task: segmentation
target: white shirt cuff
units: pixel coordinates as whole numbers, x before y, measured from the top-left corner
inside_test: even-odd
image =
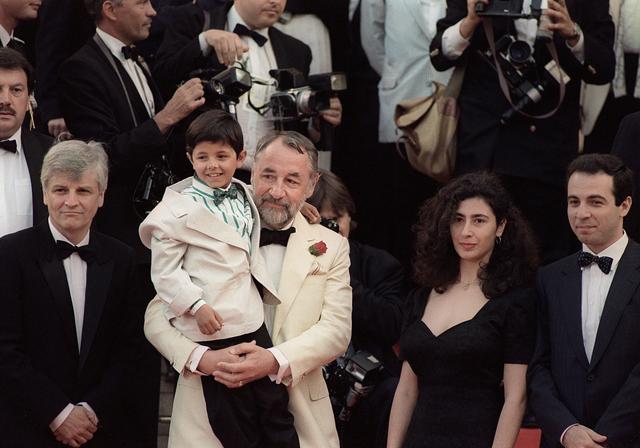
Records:
[[[93,417],[93,423],[97,425],[99,421],[97,415],[90,405],[86,402],[81,402],[77,404],[88,410],[92,415]]]
[[[209,56],[209,55],[211,51],[211,47],[207,44],[206,39],[204,36],[204,32],[201,32],[198,36],[199,45],[202,53],[204,57]]]
[[[563,441],[565,435],[567,431],[573,427],[577,426],[580,424],[578,423],[574,423],[566,428],[562,433],[560,437],[560,443],[563,447],[564,446]]]
[[[187,361],[186,365],[186,369],[190,372],[201,376],[205,376],[205,374],[197,369],[198,366],[205,352],[209,350],[209,348],[205,346],[199,346],[195,349],[194,349]]]
[[[269,374],[269,379],[277,384],[281,384],[284,377],[289,371],[289,361],[280,350],[274,347],[266,349],[271,352],[275,358],[279,365],[279,368],[277,374]]]
[[[446,29],[443,33],[442,40],[442,51],[444,56],[448,59],[456,59],[462,55],[462,54],[470,44],[470,39],[466,39],[461,35],[460,28],[463,19]]]
[[[189,313],[191,316],[195,316],[196,312],[203,306],[207,303],[202,299],[198,299],[189,309]]]
[[[69,415],[74,408],[73,404],[69,403],[54,419],[50,424],[49,427],[52,432],[54,432],[59,428]]]
[[[584,33],[580,29],[579,35],[579,39],[575,46],[571,47],[566,41],[567,46],[576,58],[580,63],[584,63]]]

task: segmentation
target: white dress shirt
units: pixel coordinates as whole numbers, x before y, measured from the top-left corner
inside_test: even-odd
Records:
[[[80,351],[84,316],[86,283],[87,273],[87,263],[80,257],[78,253],[74,252],[67,258],[63,260],[63,265],[71,298],[74,316],[78,347],[78,351]],[[55,431],[65,420],[69,415],[73,409],[74,405],[70,402],[50,424],[51,431]],[[48,221],[50,230],[55,241],[63,241],[75,245],[56,229],[49,217]],[[84,246],[89,244],[90,232],[86,233],[88,234],[75,246]],[[91,407],[85,401],[77,404],[84,407],[93,414],[95,421],[97,421],[97,417]]]
[[[125,59],[122,49],[126,45],[117,39],[99,28],[96,28],[96,32],[103,41],[109,50],[120,62],[129,76],[145,106],[150,117],[155,116],[155,105],[152,91],[149,85],[142,68],[131,59]]]
[[[0,237],[33,226],[33,210],[32,187],[28,168],[21,140],[21,129],[19,130],[7,140],[15,140],[17,149],[15,154],[0,148]],[[0,25],[0,35],[3,30]],[[34,188],[41,188],[37,184]]]
[[[239,36],[249,49],[242,59],[242,62],[253,78],[260,80],[270,85],[253,84],[250,91],[242,96],[237,107],[237,118],[243,132],[245,147],[247,155],[242,167],[248,170],[252,168],[257,143],[260,138],[274,130],[273,116],[269,110],[264,116],[258,113],[250,107],[248,100],[250,94],[253,106],[260,107],[268,103],[271,95],[275,90],[275,81],[269,74],[269,70],[278,68],[274,52],[269,37],[268,28],[254,29],[268,40],[261,48],[250,36]],[[234,5],[230,9],[227,15],[226,31],[232,32],[237,24],[241,24],[251,29],[239,15]],[[206,44],[203,31],[199,36],[199,41],[201,50],[205,56],[209,56],[213,49]]]
[[[623,236],[610,246],[598,254],[593,254],[599,257],[607,256],[613,259],[611,270],[608,274],[604,274],[595,262],[582,269],[582,291],[581,295],[582,303],[581,310],[582,331],[584,347],[588,360],[591,361],[591,359],[599,325],[606,299],[614,277],[619,261],[625,250],[629,240],[625,232]],[[585,245],[583,245],[583,251],[594,253]]]

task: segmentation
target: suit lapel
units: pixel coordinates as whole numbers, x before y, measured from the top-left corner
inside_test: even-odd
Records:
[[[54,246],[54,240],[51,234],[48,225],[46,221],[36,227],[36,234],[39,241],[40,253],[38,258],[38,262],[48,285],[63,325],[64,331],[70,346],[74,347],[73,353],[78,353],[74,312],[66,276],[62,262],[55,257]]]
[[[87,264],[87,274],[85,296],[85,307],[84,312],[80,354],[79,369],[81,369],[86,361],[98,328],[102,314],[103,309],[107,299],[114,266],[114,260],[107,257],[105,249],[102,246],[102,242],[98,234],[92,233],[90,240],[90,244],[95,250],[97,257],[95,261]]]
[[[567,322],[567,332],[569,336],[570,342],[580,361],[585,367],[589,364],[584,345],[582,330],[582,273],[575,259],[570,258],[567,264],[563,267],[561,280],[562,284],[563,292],[561,296],[565,317],[564,321]]]
[[[311,227],[300,213],[297,214],[293,224],[297,231],[291,235],[287,245],[283,262],[282,269],[278,291],[281,304],[277,306],[274,319],[272,340],[276,340],[283,323],[301,287],[309,272],[312,265],[315,261],[315,257],[308,250],[310,245],[318,240],[315,230]]]
[[[186,222],[186,227],[201,233],[216,240],[222,241],[238,248],[247,251],[248,247],[245,241],[235,229],[221,221],[216,217],[212,216],[212,212],[200,206],[189,211]]]
[[[22,146],[29,173],[31,185],[33,212],[33,225],[39,224],[41,217],[46,216],[46,208],[43,203],[42,189],[39,177],[43,158],[46,148],[43,149],[38,141],[30,131],[23,129],[21,134]]]
[[[288,51],[281,36],[279,31],[273,27],[270,27],[268,31],[269,38],[276,60],[276,64],[278,68],[289,68],[293,66],[290,60]]]
[[[599,324],[590,366],[590,371],[594,368],[602,357],[614,333],[625,308],[632,298],[640,283],[640,276],[638,272],[640,268],[640,247],[632,241],[629,241],[628,245],[619,263],[605,302],[602,315]]]

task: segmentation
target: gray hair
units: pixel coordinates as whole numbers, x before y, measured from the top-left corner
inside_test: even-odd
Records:
[[[40,179],[43,189],[47,188],[50,180],[54,175],[62,173],[74,179],[78,179],[82,177],[84,173],[90,170],[95,171],[99,189],[101,193],[105,191],[107,187],[108,177],[108,157],[102,144],[94,141],[86,142],[78,140],[69,140],[55,144],[47,153],[43,161]]]
[[[92,16],[97,23],[102,17],[102,9],[103,3],[108,0],[84,0],[85,7],[90,16]],[[121,5],[123,2],[123,0],[109,0],[117,5]]]
[[[306,154],[309,159],[312,173],[318,173],[318,151],[313,143],[309,139],[298,132],[294,131],[276,131],[278,132],[271,133],[261,138],[257,144],[254,159],[256,164],[260,154],[263,151],[276,140],[280,140],[285,145],[301,154]]]

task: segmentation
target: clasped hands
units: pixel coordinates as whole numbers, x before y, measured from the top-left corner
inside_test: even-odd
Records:
[[[96,416],[92,414],[89,410],[80,405],[75,405],[70,413],[63,422],[53,433],[56,440],[65,445],[76,448],[86,443],[93,438],[93,435],[98,429]]]
[[[278,372],[279,365],[272,353],[266,349],[256,345],[255,341],[248,343],[243,343],[224,349],[206,351],[199,363],[198,370],[214,377],[219,382],[229,388],[236,388],[241,387],[253,381]]]

